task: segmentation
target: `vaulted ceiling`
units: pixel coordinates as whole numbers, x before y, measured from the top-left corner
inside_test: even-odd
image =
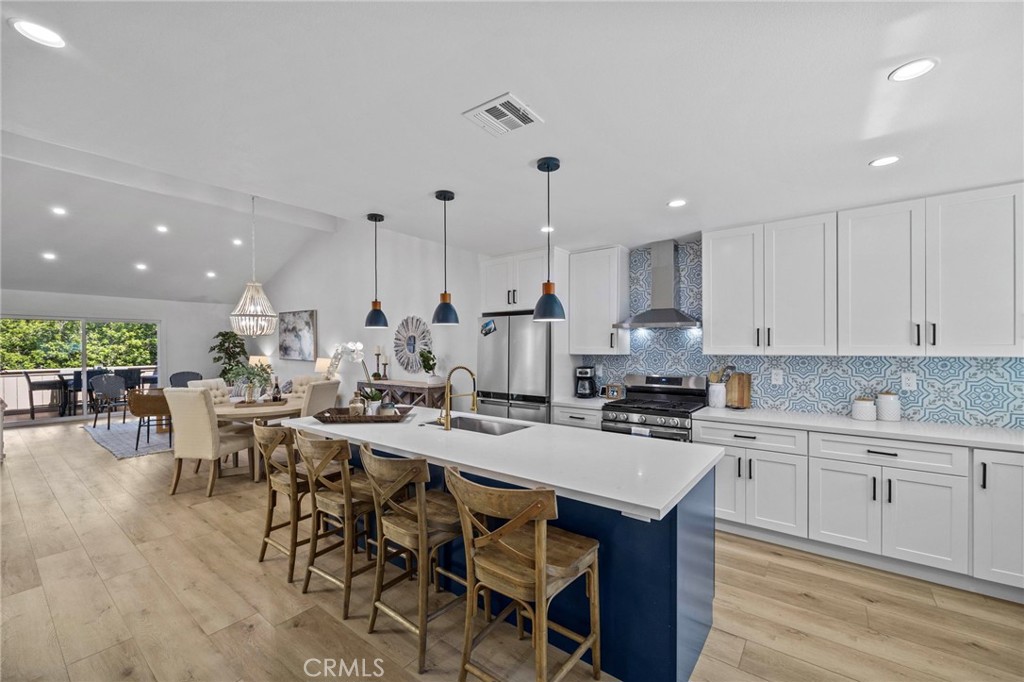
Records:
[[[457,199],[449,208],[449,240],[455,246],[490,254],[543,246],[544,178],[533,165],[539,156],[558,155],[564,165],[552,178],[554,243],[571,248],[610,243],[633,245],[718,227],[856,206],[1020,179],[1024,174],[1024,45],[1021,3],[565,3],[15,2],[3,4],[3,130],[12,134],[207,186],[361,224],[368,210],[385,213],[388,229],[439,240],[441,213],[432,191],[452,188]],[[84,212],[71,205],[62,233],[84,264],[99,256],[132,261],[140,253],[163,253],[163,244],[147,231],[163,211],[177,211],[191,227],[181,231],[182,247],[165,252],[186,270],[206,271],[206,246],[249,224],[244,201],[196,208],[197,193],[172,200],[123,180],[103,189],[94,178],[21,158],[3,164],[3,285],[43,289],[48,276],[35,274],[43,242],[30,232],[51,229],[46,207],[79,195],[93,217],[74,231],[68,226]],[[511,90],[544,120],[496,139],[462,117],[461,112]],[[264,252],[270,273],[317,234],[301,221],[282,220]],[[5,21],[16,16],[56,29],[69,44],[58,51],[23,40]],[[243,274],[231,271],[231,291],[192,290],[185,274],[149,296],[230,301]],[[939,68],[921,79],[897,84],[885,78],[893,68],[922,55],[939,58]],[[123,273],[91,272],[89,282],[97,293],[123,287]],[[869,168],[866,162],[889,153],[903,157],[893,167]],[[84,270],[50,284],[58,289],[84,280]],[[667,200],[686,197],[686,207],[669,210]]]

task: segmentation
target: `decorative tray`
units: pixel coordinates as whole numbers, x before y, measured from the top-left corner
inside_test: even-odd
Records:
[[[280,407],[286,404],[288,402],[287,398],[276,402],[270,400],[262,401],[256,401],[248,403],[242,401],[234,403],[234,407],[242,409],[266,407]]]
[[[382,416],[378,415],[349,415],[349,408],[328,408],[312,416],[322,423],[394,423],[401,422],[409,412],[412,406],[398,406],[399,414]]]

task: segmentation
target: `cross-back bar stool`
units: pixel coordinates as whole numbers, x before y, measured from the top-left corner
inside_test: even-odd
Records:
[[[454,499],[442,490],[426,490],[430,477],[427,461],[422,458],[387,458],[374,455],[369,445],[363,443],[360,450],[360,458],[371,485],[377,519],[377,566],[368,632],[373,633],[378,611],[382,611],[418,637],[418,672],[423,673],[425,669],[427,626],[429,622],[457,605],[465,596],[456,597],[434,611],[427,613],[429,582],[434,581],[435,590],[441,591],[437,575],[443,575],[462,585],[466,584],[464,578],[440,567],[437,558],[438,549],[459,537],[459,518]],[[414,574],[417,578],[417,613],[415,623],[382,600],[382,595],[385,590]],[[406,555],[406,570],[400,575],[384,583],[385,565],[389,560],[402,554]],[[400,551],[389,553],[388,544],[396,545]],[[413,490],[412,497],[407,493],[411,486]]]
[[[305,469],[296,459],[294,448],[294,432],[290,427],[268,426],[265,420],[256,420],[253,424],[255,440],[262,457],[267,475],[267,508],[263,535],[258,561],[263,562],[268,547],[272,547],[288,557],[288,583],[293,581],[297,548],[310,542],[309,538],[298,541],[298,527],[300,522],[311,517],[311,513],[302,515],[300,511],[302,498],[311,492]],[[279,494],[285,496],[288,504],[288,520],[273,524]],[[289,528],[289,538],[286,545],[272,537],[272,533],[285,527]],[[334,472],[340,477],[340,467],[335,467]]]
[[[532,640],[535,651],[535,675],[538,682],[547,681],[547,657],[548,629],[553,630],[578,643],[578,647],[550,680],[554,682],[563,678],[588,649],[592,652],[593,677],[600,680],[600,628],[598,582],[598,541],[550,526],[547,522],[558,518],[555,492],[549,489],[525,490],[487,487],[464,479],[453,466],[445,469],[447,486],[457,502],[466,550],[468,604],[475,604],[476,593],[485,587],[509,597],[513,601],[474,637],[473,620],[475,609],[467,607],[459,682],[465,682],[468,673],[485,680],[498,680],[497,675],[471,659],[472,651],[495,626],[516,610],[519,635],[523,636],[523,616],[533,621]],[[554,597],[580,576],[585,576],[590,609],[590,634],[581,635],[549,620],[548,611]],[[505,522],[492,531],[484,522],[484,516]]]
[[[307,592],[312,574],[317,574],[341,588],[343,592],[343,619],[348,618],[352,578],[373,568],[374,564],[368,562],[358,568],[354,568],[354,556],[359,538],[365,539],[368,561],[370,557],[369,523],[374,507],[369,483],[364,475],[353,475],[350,464],[351,452],[348,440],[312,439],[300,432],[294,436],[309,485],[312,513],[309,556],[302,591]],[[315,565],[316,558],[340,548],[344,550],[344,574],[340,577]],[[324,547],[319,546],[320,540],[338,540]],[[360,532],[356,521],[362,517],[364,530]]]

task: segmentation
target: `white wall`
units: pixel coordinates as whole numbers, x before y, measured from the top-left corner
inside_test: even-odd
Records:
[[[318,319],[318,356],[330,357],[336,346],[352,341],[364,343],[368,370],[374,372],[373,350],[377,344],[394,360],[394,334],[399,323],[407,316],[418,316],[429,324],[442,287],[442,245],[381,228],[379,232],[379,276],[378,295],[389,323],[388,329],[365,329],[364,320],[373,300],[373,228],[367,221],[366,225],[344,226],[334,233],[313,241],[264,285],[268,295],[277,311],[316,309]],[[443,376],[453,365],[464,364],[476,370],[476,322],[480,312],[479,265],[475,254],[448,245],[448,288],[462,324],[456,326],[430,326],[434,351],[439,361],[436,372]],[[279,360],[277,348],[277,335],[250,341],[250,351],[269,356],[276,372],[284,379],[313,371],[315,363]],[[358,364],[343,362],[341,395],[350,397],[363,373]],[[388,368],[389,378],[424,380],[424,373],[412,375],[393,362]]]
[[[154,321],[159,323],[158,356],[158,370],[162,386],[166,384],[165,378],[177,371],[190,370],[197,371],[208,377],[217,376],[221,368],[213,362],[208,350],[213,343],[213,335],[219,331],[230,328],[229,314],[234,306],[222,304],[184,302],[5,289],[0,294],[0,313],[6,316],[28,316],[109,320]]]

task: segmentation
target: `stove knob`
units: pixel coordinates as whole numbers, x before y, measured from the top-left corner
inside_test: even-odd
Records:
[[[674,427],[678,427],[680,425],[679,423],[679,419],[673,417],[670,421],[670,426]]]
[[[617,418],[621,421],[628,421],[629,417],[628,414],[624,413],[619,413]]]
[[[644,415],[640,415],[637,420],[639,424],[640,423],[646,423],[647,420],[645,416]]]
[[[665,425],[666,423],[666,419],[663,417],[658,417],[657,422],[660,425]]]

